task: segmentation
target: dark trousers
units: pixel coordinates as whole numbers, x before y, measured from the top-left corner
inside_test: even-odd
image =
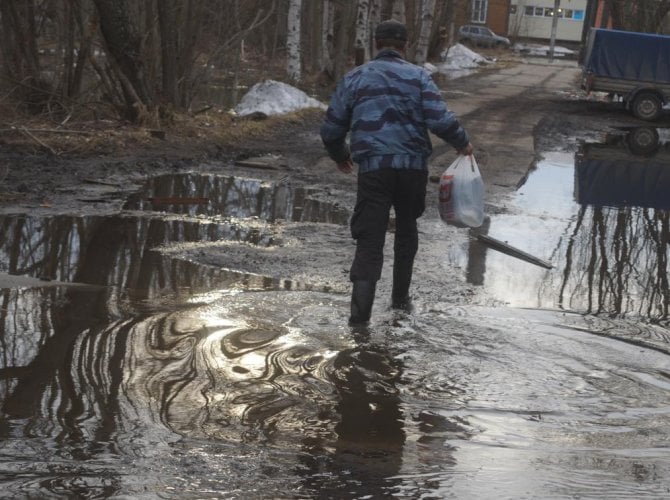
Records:
[[[383,251],[391,206],[395,211],[394,267],[399,268],[403,267],[411,270],[418,247],[417,219],[422,215],[425,209],[425,201],[427,177],[427,170],[418,170],[383,169],[358,175],[357,201],[351,223],[351,233],[356,242],[356,251],[350,274],[351,281],[379,281],[383,264]]]

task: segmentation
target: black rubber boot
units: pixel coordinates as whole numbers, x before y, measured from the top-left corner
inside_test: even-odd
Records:
[[[372,307],[374,300],[376,286],[376,282],[372,281],[354,281],[353,286],[351,302],[351,315],[349,321],[349,326],[358,326],[366,324],[370,319]]]
[[[392,308],[407,310],[411,309],[411,300],[409,296],[409,291],[412,275],[412,266],[402,266],[394,265],[393,274],[392,301]]]

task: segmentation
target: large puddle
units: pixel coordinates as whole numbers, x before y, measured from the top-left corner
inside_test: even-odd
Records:
[[[0,473],[7,496],[19,498],[381,498],[663,498],[670,494],[670,350],[667,328],[668,215],[665,176],[666,143],[659,132],[639,138],[646,150],[632,152],[626,132],[581,147],[578,157],[548,153],[505,207],[485,228],[488,235],[553,263],[548,270],[488,248],[473,237],[465,248],[454,248],[448,259],[497,306],[456,307],[446,301],[420,305],[421,314],[382,313],[366,336],[341,325],[349,298],[285,279],[203,267],[166,257],[157,249],[177,243],[220,240],[266,246],[283,244],[274,230],[274,221],[344,223],[346,211],[318,200],[319,194],[248,179],[188,175],[157,178],[128,203],[124,215],[111,217],[7,217],[1,218],[0,271],[49,280],[43,286],[0,289]]]
[[[608,317],[629,317],[653,323],[667,324],[670,301],[668,250],[670,237],[670,149],[659,130],[644,128],[608,135],[603,142],[582,144],[577,154],[550,153],[537,165],[507,205],[508,213],[493,216],[482,232],[551,263],[554,269],[547,270],[498,252],[486,250],[478,240],[473,242],[467,252],[457,257],[457,262],[467,269],[468,282],[484,285],[488,293],[510,306],[559,309]]]

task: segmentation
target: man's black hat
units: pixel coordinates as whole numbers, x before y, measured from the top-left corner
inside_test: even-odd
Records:
[[[389,20],[381,23],[376,27],[375,34],[375,39],[395,40],[402,41],[407,41],[408,37],[408,34],[406,26],[398,21],[394,20]]]

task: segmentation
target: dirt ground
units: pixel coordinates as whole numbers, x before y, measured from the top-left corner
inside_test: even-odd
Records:
[[[260,179],[316,189],[315,197],[351,210],[355,197],[355,175],[340,174],[326,157],[317,132],[323,113],[315,110],[277,119],[246,129],[240,122],[216,120],[216,110],[198,116],[196,126],[167,128],[163,139],[149,130],[105,124],[71,124],[76,133],[41,132],[39,127],[17,125],[0,135],[0,165],[9,169],[0,187],[0,212],[4,214],[27,214],[49,216],[59,214],[91,215],[120,213],[127,197],[140,190],[148,177],[168,173],[195,172]],[[578,89],[579,70],[575,61],[526,60],[510,55],[498,63],[467,77],[439,82],[448,105],[469,131],[486,185],[486,211],[493,214],[506,211],[505,198],[514,191],[544,151],[575,151],[577,139],[593,137],[615,127],[631,125],[636,121],[616,105],[588,98]],[[230,242],[177,244],[162,251],[202,264],[294,280],[346,293],[349,286],[347,275],[354,248],[346,226],[331,224],[278,222],[267,226],[279,244],[266,248]],[[435,138],[426,212],[420,223],[421,246],[416,265],[413,292],[428,308],[432,297],[452,296],[456,300],[471,300],[474,292],[444,259],[450,245],[467,245],[468,231],[445,226],[437,215],[437,178],[456,156],[452,149]],[[218,126],[240,127],[239,137],[223,142],[210,131]],[[267,159],[272,168],[256,168],[238,164],[240,160],[260,157]],[[390,293],[390,265],[386,264],[378,297]],[[387,263],[391,261],[391,245],[387,245]]]

